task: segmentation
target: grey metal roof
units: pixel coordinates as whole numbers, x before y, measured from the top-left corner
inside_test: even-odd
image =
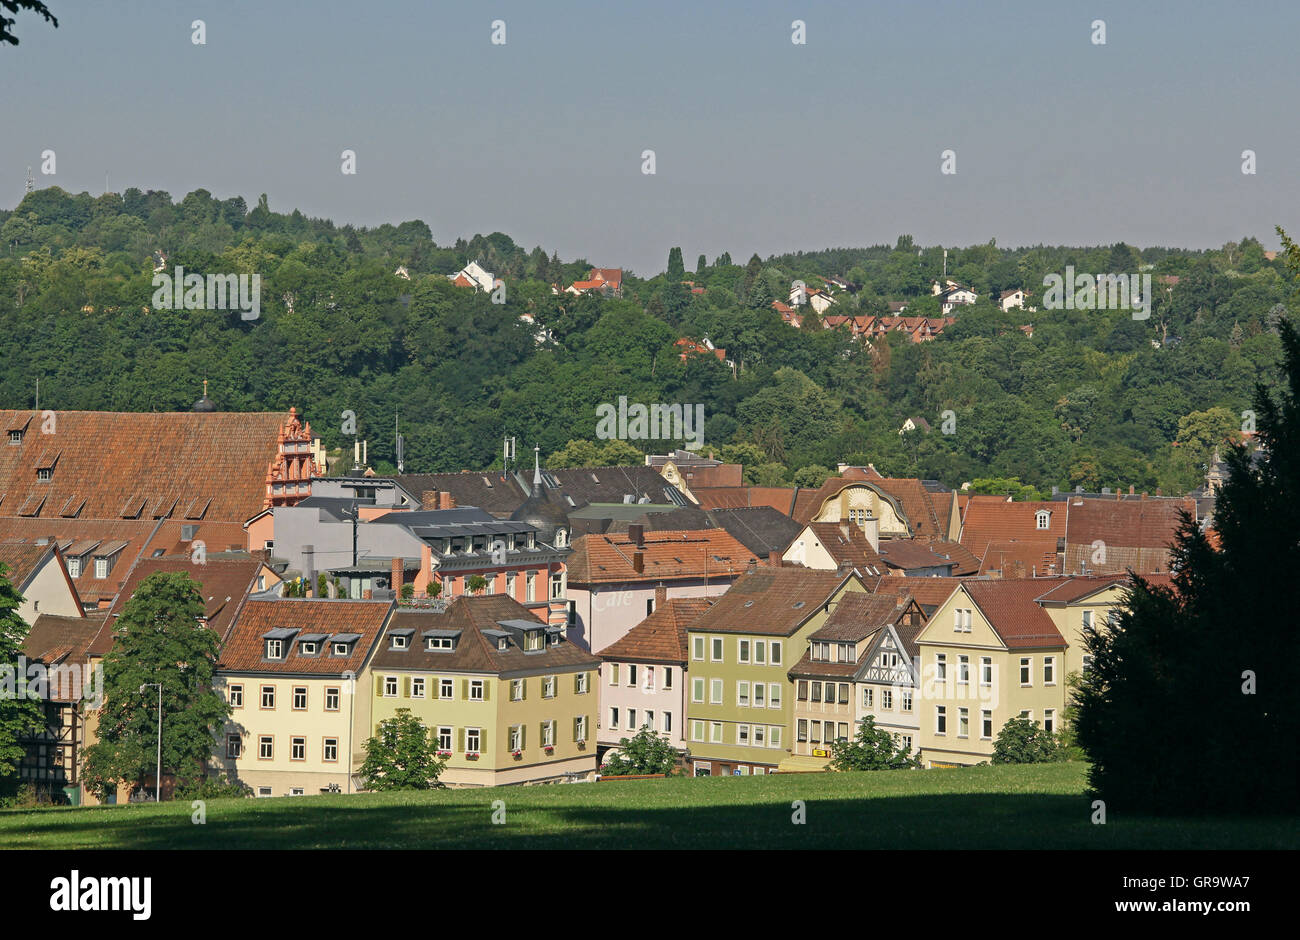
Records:
[[[498,621],[498,625],[516,630],[536,630],[546,625],[534,620],[513,619],[511,620]]]
[[[457,638],[461,635],[462,631],[458,629],[428,629],[421,632],[422,636],[428,638]]]
[[[360,639],[362,635],[354,633],[342,633],[329,635],[329,642],[334,643],[351,643]]]
[[[286,639],[293,637],[300,632],[298,628],[275,628],[265,633],[260,637],[265,640]]]
[[[409,636],[415,634],[415,629],[410,627],[391,627],[387,632],[391,635]]]
[[[326,640],[328,636],[327,634],[319,633],[305,633],[298,638],[300,644],[304,642],[320,642]]]

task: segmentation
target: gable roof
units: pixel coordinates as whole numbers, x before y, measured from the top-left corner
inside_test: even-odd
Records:
[[[151,413],[60,411],[55,416],[55,434],[41,434],[43,421],[40,412],[0,411],[0,419],[14,427],[28,423],[21,442],[0,448],[0,515],[37,515],[51,519],[74,511],[80,519],[156,518],[171,511],[179,518],[201,513],[203,519],[241,521],[258,512],[265,502],[267,469],[278,454],[278,436],[286,416],[278,413]],[[49,462],[57,451],[57,463],[50,481],[37,482],[36,463]]]
[[[886,594],[872,593],[846,592],[837,600],[824,624],[811,635],[810,639],[837,642],[860,642],[894,621],[902,614],[909,600]]]
[[[733,508],[745,508],[766,506],[786,515],[793,515],[794,505],[799,489],[791,487],[773,487],[743,486],[741,487],[710,487],[692,491],[695,497],[701,507],[708,509]]]
[[[631,660],[682,663],[687,661],[687,627],[715,602],[713,598],[673,598],[666,601],[618,640],[598,652],[602,660]]]
[[[194,564],[189,554],[149,558],[140,558],[129,570],[111,607],[102,629],[90,648],[93,655],[104,655],[111,649],[116,621],[143,580],[154,573],[185,573],[198,582],[208,624],[221,641],[226,638],[237,614],[251,591],[255,588],[257,575],[263,564],[260,556],[241,559],[210,558],[202,565]]]
[[[1008,649],[1045,648],[1065,647],[1066,642],[1045,610],[1036,600],[1044,593],[1045,584],[1035,579],[1013,579],[984,581],[971,580],[964,583],[964,589]]]
[[[344,672],[360,673],[395,605],[392,601],[276,598],[271,600],[255,599],[247,601],[230,630],[219,659],[218,669],[227,673],[278,673],[329,676],[341,676]],[[284,661],[266,661],[263,635],[273,630],[326,634],[327,639],[349,634],[358,638],[351,645],[348,657],[335,657],[327,649],[318,655],[301,655],[298,642],[290,642]]]
[[[953,591],[969,579],[954,577],[907,577],[894,575],[881,577],[867,583],[870,590],[876,593],[897,594],[905,594],[913,597],[928,616],[951,595]]]
[[[845,583],[855,579],[854,575],[842,576],[835,572],[795,568],[758,568],[744,575],[688,628],[689,632],[737,632],[789,637],[804,623],[818,612]]]
[[[32,542],[5,541],[0,543],[0,565],[4,566],[5,575],[12,585],[21,593],[28,581],[55,551],[55,544],[47,542],[43,545]]]
[[[809,523],[807,527],[832,558],[838,567],[856,568],[864,574],[877,575],[885,573],[880,554],[874,549],[860,526],[854,524],[826,523]]]
[[[40,661],[48,667],[81,667],[83,680],[86,675],[84,671],[90,664],[89,646],[102,626],[105,616],[105,612],[97,612],[84,617],[47,614],[38,614],[22,644],[23,653],[29,660]],[[51,699],[55,701],[75,701],[75,693],[62,682],[50,681]]]
[[[732,507],[714,509],[711,514],[718,524],[759,557],[764,558],[774,551],[782,551],[800,531],[800,525],[786,514],[768,506]]]
[[[1054,541],[1065,538],[1067,507],[1059,502],[1013,502],[1000,495],[970,495],[964,515],[960,540],[976,557],[984,558],[990,541],[1005,542]],[[1048,529],[1037,529],[1036,514],[1041,511],[1048,511]]]
[[[1021,577],[1040,577],[1046,574],[1054,574],[1060,572],[1060,558],[1055,540],[1010,540],[989,540],[979,563],[979,574],[998,572],[1002,578]]]
[[[1065,572],[1119,573],[1131,569],[1143,574],[1168,571],[1170,559],[1169,547],[1173,541],[1179,524],[1179,510],[1183,509],[1195,515],[1195,500],[1160,499],[1120,500],[1074,499],[1068,500],[1068,518],[1066,527]],[[1092,547],[1097,541],[1105,544],[1105,556],[1101,558]]]

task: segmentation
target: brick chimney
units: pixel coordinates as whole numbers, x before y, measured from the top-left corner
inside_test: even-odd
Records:
[[[667,591],[666,586],[661,582],[655,587],[655,595],[654,608],[657,612],[667,601]]]
[[[457,506],[455,499],[451,493],[446,491],[441,491],[438,497],[438,509],[453,509]]]
[[[1135,490],[1134,485],[1130,484],[1128,491],[1128,495],[1131,496],[1135,495]]]
[[[778,550],[773,550],[769,552],[768,561],[770,566],[778,568],[782,566],[782,552]]]
[[[633,543],[639,547],[644,545],[644,524],[640,523],[630,523],[628,529],[629,538]]]
[[[644,552],[639,549],[633,553],[633,566],[634,572],[640,574],[644,572]]]
[[[363,592],[363,599],[369,600],[372,599],[372,592],[369,588]]]
[[[423,491],[421,495],[421,510],[435,510],[439,508],[439,491],[436,490],[432,491]]]
[[[395,593],[395,596],[400,599],[403,585],[404,575],[404,559],[397,557],[392,559],[390,584]]]

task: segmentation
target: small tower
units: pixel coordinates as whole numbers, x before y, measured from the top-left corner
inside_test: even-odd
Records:
[[[312,437],[310,424],[299,420],[295,407],[291,407],[288,420],[283,424],[278,436],[278,453],[268,466],[266,477],[266,490],[265,507],[292,506],[311,495],[311,479],[324,475],[312,452]]]

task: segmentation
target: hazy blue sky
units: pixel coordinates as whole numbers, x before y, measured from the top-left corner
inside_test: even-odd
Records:
[[[42,184],[98,194],[105,188],[166,189],[175,199],[200,186],[222,197],[268,193],[271,207],[365,225],[423,218],[439,243],[500,229],[522,244],[648,275],[663,269],[669,246],[681,245],[689,269],[699,253],[747,255],[888,242],[907,232],[924,244],[1128,243],[1209,247],[1250,234],[1275,247],[1274,224],[1299,229],[1296,35],[1300,34],[1300,2],[1275,2],[969,2],[590,2],[235,2],[46,0],[61,21],[56,31],[29,13],[18,16],[19,47],[0,46],[0,207],[18,203],[29,164]],[[40,152],[57,152],[57,177],[40,176]],[[358,175],[340,173],[340,151],[357,151]],[[956,150],[957,175],[940,175],[940,153]],[[507,22],[506,45],[490,44],[491,20]],[[205,19],[208,44],[192,45],[190,22]],[[1240,173],[1244,149],[1257,151],[1258,175]],[[641,151],[656,150],[657,175],[641,174]],[[1092,20],[1106,20],[1107,45],[1091,44]],[[791,44],[793,19],[807,22],[807,45]]]

